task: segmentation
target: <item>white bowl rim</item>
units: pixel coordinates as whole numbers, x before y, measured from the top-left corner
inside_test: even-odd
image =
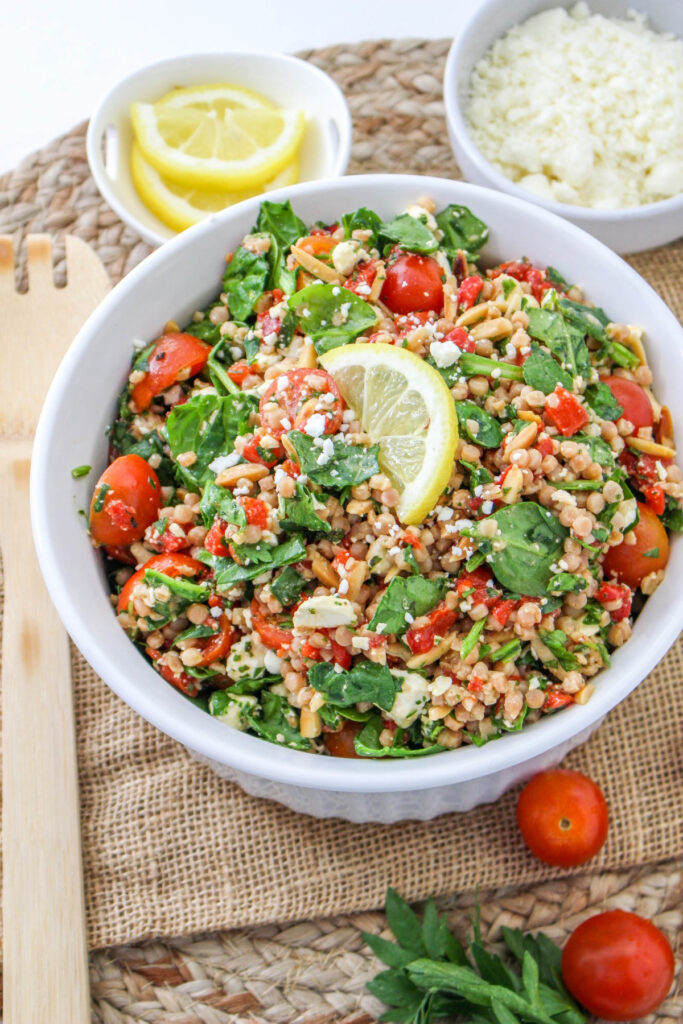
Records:
[[[664,216],[668,213],[683,212],[683,192],[669,198],[633,207],[606,209],[576,205],[548,199],[523,188],[500,172],[484,155],[471,138],[461,108],[457,85],[457,74],[461,56],[467,44],[469,34],[475,26],[487,20],[492,4],[498,0],[489,0],[478,7],[470,10],[470,16],[463,19],[449,49],[443,75],[443,95],[447,122],[467,156],[490,180],[496,188],[565,218],[582,218],[589,230],[591,224],[598,225],[610,222],[636,222],[655,215]],[[559,6],[571,6],[574,0],[558,0]]]
[[[294,751],[234,730],[229,744],[225,742],[222,723],[214,722],[218,730],[206,728],[207,714],[177,694],[182,715],[159,707],[137,679],[131,681],[92,636],[73,603],[68,569],[61,567],[52,538],[50,494],[47,488],[50,437],[58,433],[60,408],[72,372],[120,300],[143,276],[151,276],[162,261],[175,259],[184,247],[224,225],[227,232],[234,212],[257,211],[262,197],[255,197],[215,215],[170,240],[131,271],[100,304],[73,341],[54,378],[41,413],[34,444],[31,474],[31,517],[35,545],[48,590],[66,629],[92,667],[125,702],[157,728],[202,756],[256,776],[299,787],[353,793],[412,791],[472,781],[526,762],[558,746],[597,722],[641,683],[674,642],[679,632],[678,607],[673,603],[661,617],[661,627],[644,642],[632,641],[613,655],[613,667],[602,672],[601,677],[620,669],[608,685],[598,686],[588,704],[572,706],[517,733],[511,733],[481,748],[471,746],[429,757],[386,762],[346,760]],[[568,221],[525,201],[523,208],[507,194],[450,179],[413,175],[374,174],[308,182],[271,192],[268,198],[277,201],[339,190],[348,191],[352,196],[370,185],[406,187],[427,195],[430,188],[443,190],[444,182],[454,189],[453,200],[476,206],[478,200],[507,211],[514,202],[514,214],[542,220],[545,227],[598,251],[606,271],[613,268],[658,307],[683,351],[683,330],[671,311],[648,283],[608,247]],[[141,657],[140,668],[154,673]]]
[[[163,245],[169,240],[143,224],[120,198],[107,173],[101,151],[101,142],[103,131],[106,126],[101,123],[104,109],[115,99],[117,94],[137,79],[142,82],[163,70],[171,70],[175,67],[183,67],[209,60],[251,59],[289,67],[300,75],[309,74],[337,97],[339,104],[339,116],[334,120],[338,133],[337,150],[328,176],[311,180],[325,180],[343,175],[349,163],[352,143],[352,123],[350,111],[344,93],[333,78],[314,64],[293,55],[267,51],[237,50],[225,51],[217,50],[180,55],[162,59],[138,68],[122,78],[100,98],[88,123],[86,134],[86,156],[98,190],[104,199],[124,222],[134,229],[147,241],[156,246]]]

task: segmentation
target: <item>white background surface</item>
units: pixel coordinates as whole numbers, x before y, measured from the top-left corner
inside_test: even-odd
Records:
[[[22,158],[87,117],[107,91],[123,76],[148,63],[179,54],[216,50],[273,50],[287,52],[345,42],[392,37],[450,37],[461,21],[482,4],[483,0],[228,0],[64,0],[26,0],[16,3],[5,0],[0,18],[4,93],[0,107],[0,173],[17,165]]]

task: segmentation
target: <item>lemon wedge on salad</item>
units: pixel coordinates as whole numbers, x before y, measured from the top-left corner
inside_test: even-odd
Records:
[[[136,143],[132,145],[130,166],[131,174],[136,190],[147,207],[168,227],[176,231],[182,231],[210,215],[238,202],[273,189],[294,184],[298,181],[299,165],[296,159],[268,182],[251,188],[233,191],[210,191],[181,185],[167,180],[145,160]]]
[[[362,428],[380,448],[379,464],[401,495],[397,511],[401,521],[409,525],[419,524],[436,504],[452,473],[458,440],[458,428],[454,400],[445,382],[436,370],[413,353],[393,345],[356,343],[333,349],[320,357],[320,363],[333,377],[345,401],[359,418]]]
[[[132,102],[130,113],[136,141],[145,160],[169,181],[186,187],[222,191],[242,190],[260,186],[277,175],[294,160],[300,146],[305,128],[305,116],[302,111],[280,109],[250,90],[227,84],[210,84],[173,90],[156,103]]]

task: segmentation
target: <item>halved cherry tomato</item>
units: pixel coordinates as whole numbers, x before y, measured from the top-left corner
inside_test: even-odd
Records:
[[[264,645],[276,651],[281,650],[290,650],[294,637],[293,631],[287,628],[283,628],[266,618],[258,602],[255,598],[250,605],[253,627],[259,635]]]
[[[270,506],[263,499],[241,496],[237,499],[245,511],[248,526],[249,525],[254,525],[266,530],[270,519]]]
[[[136,565],[136,560],[134,557],[126,547],[121,546],[105,545],[104,550],[107,556],[110,558],[128,565]]]
[[[206,572],[206,565],[187,555],[178,553],[165,553],[154,556],[128,579],[121,590],[117,604],[117,612],[127,611],[133,591],[139,582],[143,581],[147,570],[155,570],[173,578],[180,576],[195,576]]]
[[[227,615],[223,614],[218,622],[218,628],[215,635],[199,641],[199,647],[202,652],[201,660],[196,663],[198,667],[205,667],[225,657],[238,637],[238,631],[234,629]]]
[[[241,386],[246,378],[253,373],[252,368],[244,361],[238,361],[230,366],[227,372],[228,376],[233,382],[239,386]]]
[[[273,431],[257,430],[251,440],[247,442],[242,453],[244,458],[248,461],[252,463],[265,465],[268,468],[272,468],[285,454],[284,448],[278,443],[275,447],[267,447],[262,446],[261,442],[265,434],[274,437]]]
[[[473,275],[465,278],[459,288],[457,295],[457,306],[458,310],[468,310],[476,303],[481,293],[483,286],[483,279],[478,275]]]
[[[318,414],[324,417],[324,434],[335,434],[342,423],[344,404],[334,378],[323,369],[298,368],[290,370],[272,380],[260,399],[259,412],[263,429],[274,437],[280,437],[288,429],[304,427],[312,415]],[[291,424],[283,427],[283,418]],[[328,401],[322,396],[331,396]]]
[[[626,585],[603,583],[595,594],[595,599],[600,603],[604,605],[616,605],[616,607],[608,609],[612,620],[616,622],[628,617],[630,613],[632,600],[632,593],[630,588]]]
[[[364,723],[351,721],[345,721],[341,730],[337,732],[328,732],[324,734],[323,739],[329,754],[335,757],[350,758],[357,758],[361,756],[356,752],[354,743],[356,735],[362,730]]]
[[[670,990],[674,975],[674,955],[667,938],[654,924],[640,916],[623,910],[613,910],[593,916],[578,926],[570,936],[563,950],[561,965],[563,981],[574,996],[592,1015],[614,1021],[632,1021],[654,1011],[664,1000]]]
[[[406,632],[405,639],[413,654],[425,653],[433,648],[437,636],[443,637],[456,620],[458,616],[457,610],[446,607],[445,602],[441,603],[429,613],[427,625],[420,627],[412,627]]]
[[[344,288],[363,297],[368,295],[377,275],[377,270],[376,261],[370,260],[357,265],[351,276],[344,283]]]
[[[547,279],[547,274],[546,270],[539,268],[525,260],[523,261],[510,261],[503,263],[498,267],[488,271],[488,275],[491,279],[505,274],[518,280],[529,283],[533,297],[540,302],[545,292],[553,288],[560,292],[565,290],[560,284]]]
[[[390,256],[385,280],[380,297],[387,307],[395,314],[406,314],[414,311],[431,310],[440,313],[443,308],[443,288],[442,277],[443,271],[439,264],[431,257],[394,250],[395,255]]]
[[[637,502],[640,518],[632,532],[636,542],[628,545],[625,540],[619,545],[609,548],[602,563],[606,578],[615,577],[619,582],[627,584],[632,590],[638,587],[649,573],[665,568],[669,558],[669,542],[665,527],[655,513],[645,503]]]
[[[134,386],[131,392],[131,398],[138,411],[143,411],[149,407],[155,397],[180,380],[195,376],[204,368],[212,347],[190,334],[182,333],[170,333],[162,336],[157,342],[148,359],[149,368],[143,379]]]
[[[605,842],[608,828],[608,808],[600,787],[583,773],[557,768],[542,772],[530,780],[521,791],[517,805],[517,821],[524,840],[534,856],[548,864],[565,867],[581,864],[597,854]]]
[[[155,662],[155,666],[163,678],[181,692],[188,696],[192,697],[197,696],[201,688],[201,680],[198,679],[183,671],[179,672],[174,672],[167,664],[158,664],[158,660],[161,656],[161,652],[150,648],[146,648],[147,655]]]
[[[96,484],[90,507],[89,520],[92,537],[98,544],[118,546],[126,546],[142,538],[147,528],[156,520],[161,499],[160,482],[155,472],[143,458],[134,453],[116,458],[106,469]]]
[[[588,414],[583,406],[573,394],[558,384],[549,398],[557,399],[557,404],[552,404],[548,401],[545,408],[545,415],[565,437],[574,436],[589,420]]]
[[[225,538],[225,532],[228,525],[226,521],[216,517],[205,538],[204,543],[205,548],[213,555],[221,557],[228,557],[230,553],[228,544]]]
[[[632,423],[635,432],[642,427],[653,427],[654,419],[652,407],[647,395],[643,388],[633,381],[617,376],[608,376],[603,381],[609,388],[617,402],[622,406],[623,411],[621,416]]]

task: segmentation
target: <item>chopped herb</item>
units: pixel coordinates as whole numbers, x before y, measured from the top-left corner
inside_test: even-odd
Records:
[[[92,467],[89,465],[83,465],[75,467],[71,470],[71,474],[74,479],[78,479],[83,477],[87,475],[91,472]]]
[[[96,514],[103,510],[107,493],[112,489],[110,485],[103,483],[99,487],[96,493],[93,506],[93,510]]]
[[[463,641],[460,651],[461,660],[465,660],[474,648],[480,636],[484,629],[487,620],[483,618],[475,622],[470,629]]]

